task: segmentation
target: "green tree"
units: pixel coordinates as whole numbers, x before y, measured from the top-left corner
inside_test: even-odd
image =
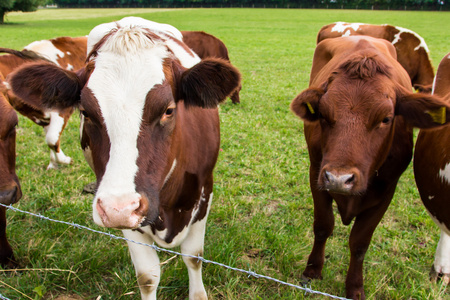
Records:
[[[27,12],[36,11],[37,7],[43,4],[47,1],[45,0],[0,0],[0,24],[3,24],[6,13],[13,11],[20,11]]]

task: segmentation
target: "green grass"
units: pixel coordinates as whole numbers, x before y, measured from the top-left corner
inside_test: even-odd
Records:
[[[0,27],[0,46],[20,49],[31,41],[67,35],[72,36],[86,35],[97,24],[119,19],[127,15],[135,15],[174,25],[181,30],[204,30],[222,39],[228,47],[232,62],[242,71],[243,83],[240,106],[228,101],[220,107],[222,140],[221,151],[215,174],[215,193],[207,228],[205,247],[205,258],[298,284],[312,245],[313,206],[308,181],[309,162],[301,122],[289,110],[290,101],[307,86],[317,31],[324,25],[336,21],[362,22],[378,24],[390,23],[417,31],[427,41],[435,68],[448,50],[448,32],[450,13],[389,11],[237,9],[194,9],[178,10],[132,9],[78,10],[41,10],[35,13],[8,13],[8,24]],[[109,238],[13,212],[8,212],[8,235],[23,270],[13,274],[0,270],[0,293],[12,299],[39,299],[37,289],[42,289],[45,299],[53,299],[60,295],[73,296],[81,299],[139,299],[139,292],[126,244]],[[401,179],[394,200],[376,231],[365,260],[365,288],[368,299],[450,299],[449,291],[428,281],[428,275],[439,236],[438,231],[421,204],[410,166]],[[21,180],[24,196],[16,207],[58,219],[77,223],[99,229],[91,220],[91,196],[82,194],[82,187],[95,179],[81,153],[78,138],[79,120],[75,113],[63,136],[63,151],[74,159],[73,165],[50,171],[44,171],[49,159],[42,129],[21,116],[17,141],[17,172]],[[324,299],[263,279],[257,279],[213,265],[204,265],[204,281],[210,299]],[[343,226],[337,217],[335,232],[328,242],[323,281],[312,281],[311,288],[340,296],[345,296],[344,283],[349,260],[348,245],[349,227]],[[164,264],[158,299],[188,299],[187,271],[180,257]],[[161,262],[172,256],[160,253]]]

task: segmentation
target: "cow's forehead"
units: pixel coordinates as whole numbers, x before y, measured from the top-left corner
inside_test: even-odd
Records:
[[[87,55],[93,49],[94,45],[98,43],[102,38],[110,32],[110,31],[119,27],[140,27],[148,29],[152,31],[156,31],[164,33],[178,40],[182,40],[182,35],[180,31],[174,27],[168,24],[164,24],[155,22],[138,17],[126,17],[118,21],[101,24],[97,26],[92,29],[88,36],[87,47]]]

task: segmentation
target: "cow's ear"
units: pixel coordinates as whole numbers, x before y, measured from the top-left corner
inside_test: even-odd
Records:
[[[205,108],[215,108],[219,103],[223,101],[233,92],[239,87],[241,78],[239,71],[228,62],[224,60],[216,58],[208,58],[203,60],[189,69],[185,70],[181,77],[179,84],[179,92],[178,97],[184,100],[185,107],[194,106],[199,106]]]
[[[292,102],[290,106],[292,111],[299,117],[303,120],[309,122],[313,122],[318,120],[319,116],[319,102],[321,98],[325,92],[322,88],[308,88],[299,94]]]
[[[47,63],[37,63],[23,66],[8,76],[8,81],[14,94],[23,100],[26,104],[39,109],[43,107],[52,108],[60,108],[73,107],[78,105],[81,90],[84,85],[76,73],[62,69],[59,66]]]
[[[450,106],[447,104],[440,98],[436,96],[427,94],[406,92],[404,91],[397,95],[396,115],[400,115],[404,117],[405,120],[415,127],[424,129],[437,127],[446,124],[450,123]]]

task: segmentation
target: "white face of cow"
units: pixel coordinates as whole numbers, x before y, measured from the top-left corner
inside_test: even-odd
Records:
[[[123,30],[123,32],[118,32],[114,38],[107,41],[101,49],[101,53],[96,60],[96,66],[87,85],[97,100],[102,114],[110,142],[110,155],[104,174],[94,201],[94,221],[101,226],[108,220],[102,219],[102,209],[110,207],[122,215],[130,215],[130,220],[122,220],[124,226],[137,227],[142,220],[142,217],[131,213],[140,207],[140,195],[136,193],[136,189],[134,180],[138,169],[136,162],[138,157],[137,141],[141,125],[143,112],[147,93],[157,84],[162,84],[164,77],[162,62],[168,54],[166,48],[162,45],[154,44],[148,39],[143,36],[137,42],[140,48],[124,53],[119,43],[133,33],[133,30]],[[102,205],[98,204],[100,199],[109,203]],[[128,214],[124,214],[122,210],[130,210]],[[107,212],[111,217],[111,212]]]
[[[121,228],[136,228],[143,220],[144,216],[138,211],[146,209],[147,199],[136,191],[135,179],[138,172],[137,160],[139,156],[138,139],[141,130],[144,108],[148,94],[155,86],[161,87],[166,78],[163,69],[163,62],[170,55],[167,44],[164,39],[149,39],[145,34],[145,30],[140,27],[123,27],[109,37],[99,49],[95,62],[95,68],[90,77],[87,86],[97,102],[110,143],[109,157],[93,203],[93,216],[96,223],[102,226]],[[173,53],[185,51],[176,42],[172,42],[170,49]],[[186,53],[186,57],[192,60],[193,56]],[[187,65],[193,63],[188,61]]]

